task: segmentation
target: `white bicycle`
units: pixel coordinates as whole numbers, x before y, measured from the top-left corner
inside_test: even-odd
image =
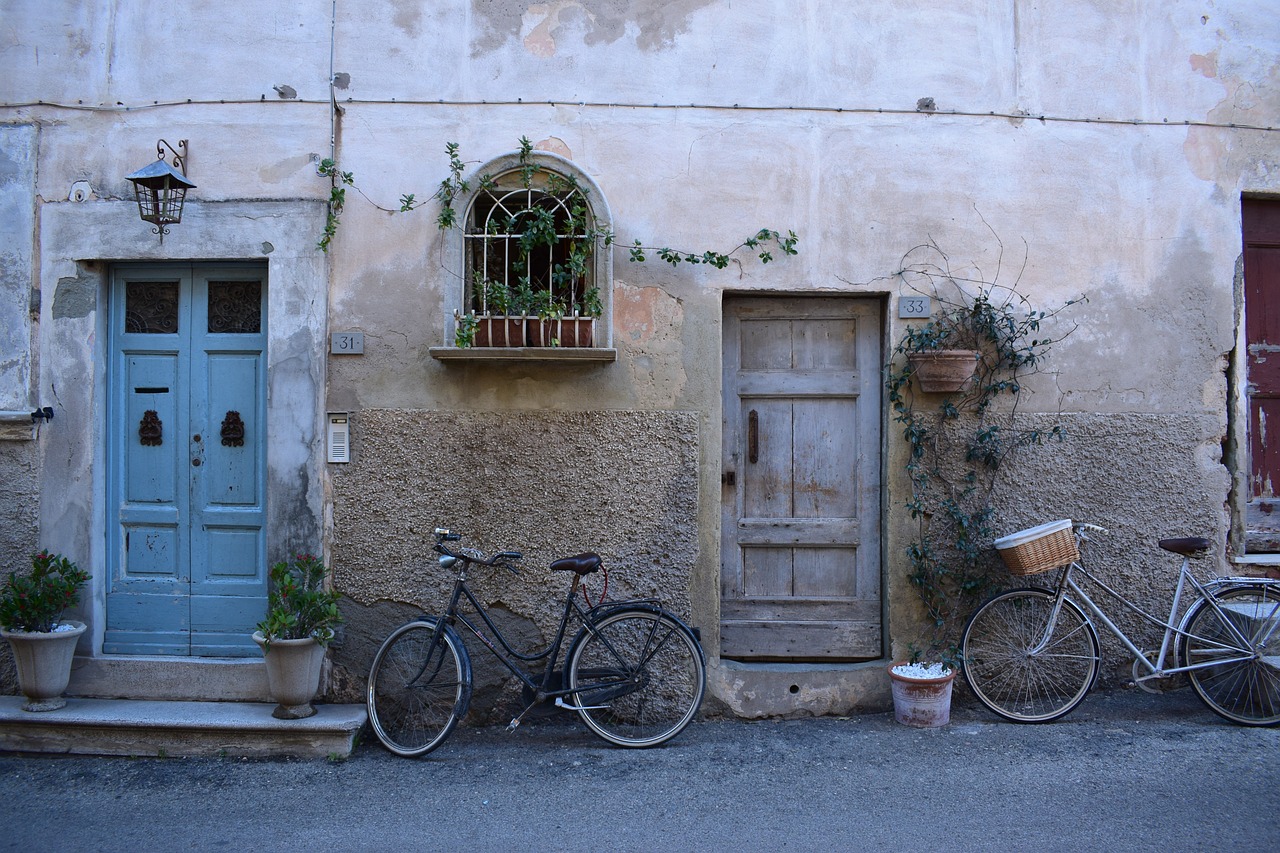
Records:
[[[1026,575],[1060,568],[1058,580],[1046,588],[1015,589],[996,595],[972,614],[962,637],[962,671],[979,701],[1002,717],[1015,722],[1046,722],[1060,718],[1078,706],[1096,681],[1100,664],[1099,640],[1092,615],[1135,655],[1134,680],[1142,688],[1156,693],[1174,677],[1184,673],[1197,694],[1213,712],[1242,725],[1265,726],[1280,724],[1280,581],[1238,577],[1213,577],[1200,582],[1190,570],[1191,561],[1207,555],[1212,542],[1199,536],[1160,540],[1160,547],[1183,558],[1169,616],[1163,621],[1138,607],[1081,565],[1080,548],[1091,532],[1106,532],[1101,527],[1062,520],[996,540],[1006,563],[1015,574]],[[1143,652],[1104,612],[1077,581],[1084,577],[1146,621],[1165,630],[1158,652]]]

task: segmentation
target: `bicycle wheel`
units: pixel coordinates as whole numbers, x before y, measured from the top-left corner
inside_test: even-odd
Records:
[[[1199,667],[1188,671],[1188,677],[1195,691],[1208,707],[1220,716],[1243,725],[1264,726],[1280,723],[1280,586],[1259,584],[1229,588],[1214,595],[1222,614],[1206,601],[1201,601],[1189,614],[1185,623],[1187,635],[1181,640],[1182,658],[1186,665]]]
[[[446,739],[468,706],[472,684],[469,657],[464,646],[448,626],[437,639],[434,619],[407,624],[394,631],[384,642],[374,658],[368,682],[367,705],[369,719],[376,736],[390,751],[403,756],[418,756],[431,751]]]
[[[1054,594],[1041,589],[1017,589],[997,595],[977,610],[969,620],[962,638],[962,668],[967,682],[980,701],[997,714],[1014,722],[1048,722],[1062,717],[1082,701],[1096,680],[1100,657],[1098,636],[1082,610],[1070,600],[1064,599],[1048,642],[1042,642],[1054,602]]]
[[[685,728],[697,712],[705,692],[705,668],[701,648],[691,631],[668,613],[649,609],[633,608],[609,612],[579,634],[568,656],[569,688],[574,689],[573,702],[587,726],[605,740],[623,747],[651,747],[669,740]]]

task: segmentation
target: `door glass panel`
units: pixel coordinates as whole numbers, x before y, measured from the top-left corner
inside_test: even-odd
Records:
[[[208,332],[216,334],[258,334],[261,330],[261,281],[208,281]]]
[[[178,332],[178,304],[179,282],[127,282],[124,318],[126,333],[172,334]]]

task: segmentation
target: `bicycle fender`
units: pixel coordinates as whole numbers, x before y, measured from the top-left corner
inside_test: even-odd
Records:
[[[462,669],[463,679],[463,689],[456,707],[457,717],[461,720],[467,713],[472,696],[473,679],[471,662],[467,648],[460,636],[452,626],[446,623],[444,627],[444,633],[450,638],[458,652],[459,660]],[[433,629],[438,625],[439,617],[424,617],[407,624],[420,624]]]
[[[595,622],[622,611],[641,612],[665,616],[692,637],[705,667],[706,655],[701,643],[700,631],[690,626],[677,616],[661,607],[657,600],[645,599],[627,601],[607,602],[596,606],[587,611],[587,615]],[[571,659],[573,651],[583,640],[589,631],[584,627],[577,632],[566,656],[566,660]]]

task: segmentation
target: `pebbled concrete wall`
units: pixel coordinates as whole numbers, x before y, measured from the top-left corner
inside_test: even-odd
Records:
[[[553,640],[570,575],[551,573],[546,567],[555,558],[592,550],[604,558],[611,598],[655,597],[683,618],[692,618],[691,574],[700,554],[696,527],[697,419],[691,413],[626,411],[483,413],[364,409],[352,419],[352,462],[332,470],[333,533],[331,550],[335,583],[350,598],[343,642],[334,655],[337,688],[352,696],[366,674],[380,640],[415,612],[437,613],[446,606],[454,577],[437,566],[432,530],[439,525],[461,533],[460,544],[485,551],[516,550],[524,553],[519,577],[500,570],[476,570],[469,580],[485,605],[495,605],[520,652],[544,648]],[[468,644],[478,671],[497,673],[486,650],[476,642]],[[603,588],[598,574],[587,581],[588,593],[597,598]],[[484,714],[493,700],[476,697],[477,712]]]

